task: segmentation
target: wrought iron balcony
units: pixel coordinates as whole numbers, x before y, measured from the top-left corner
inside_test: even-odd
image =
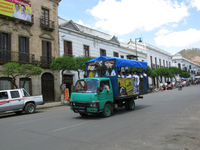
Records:
[[[35,55],[33,54],[19,52],[7,51],[0,50],[0,63],[2,64],[10,62],[14,62],[25,63],[34,63],[35,61]]]
[[[53,31],[55,28],[54,21],[43,19],[45,18],[41,18],[40,21],[40,26],[41,28],[49,31]]]
[[[53,57],[51,56],[41,56],[40,59],[41,67],[45,68],[49,68],[51,63],[52,63]]]

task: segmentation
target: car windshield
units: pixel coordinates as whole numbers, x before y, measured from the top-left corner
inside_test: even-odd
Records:
[[[96,93],[97,91],[98,84],[98,80],[94,79],[85,79],[81,80],[78,80],[75,86],[74,91],[75,92],[82,93],[86,93],[84,92],[89,93]]]

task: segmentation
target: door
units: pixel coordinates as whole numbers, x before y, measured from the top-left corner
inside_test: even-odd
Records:
[[[113,102],[113,94],[111,86],[109,80],[103,80],[105,81],[101,81],[100,84],[101,91],[99,95],[98,94],[98,98],[100,101],[100,109],[103,109],[105,105],[105,103],[107,103],[109,101]],[[103,87],[105,87],[108,86],[109,90],[108,92],[107,89]]]
[[[10,104],[8,100],[8,93],[6,92],[0,92],[0,112],[2,112],[10,110]]]
[[[18,90],[13,90],[15,91],[10,91],[10,93],[12,100],[10,102],[10,108],[11,110],[15,110],[22,109],[24,105],[24,100],[21,98],[19,98],[23,96],[21,95],[20,97],[20,94]]]
[[[54,86],[54,78],[52,74],[50,73],[44,73],[42,76],[42,93],[44,102],[50,102],[55,101]]]

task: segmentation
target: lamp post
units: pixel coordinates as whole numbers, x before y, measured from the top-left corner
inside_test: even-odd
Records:
[[[136,60],[138,60],[137,51],[137,40],[138,42],[142,42],[142,38],[140,36],[139,38],[135,38],[135,42],[136,54]],[[139,40],[140,41],[138,41],[138,40]]]

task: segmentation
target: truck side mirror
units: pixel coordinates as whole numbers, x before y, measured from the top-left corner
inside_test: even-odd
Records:
[[[101,91],[101,88],[99,87],[97,87],[97,94],[99,95]]]

